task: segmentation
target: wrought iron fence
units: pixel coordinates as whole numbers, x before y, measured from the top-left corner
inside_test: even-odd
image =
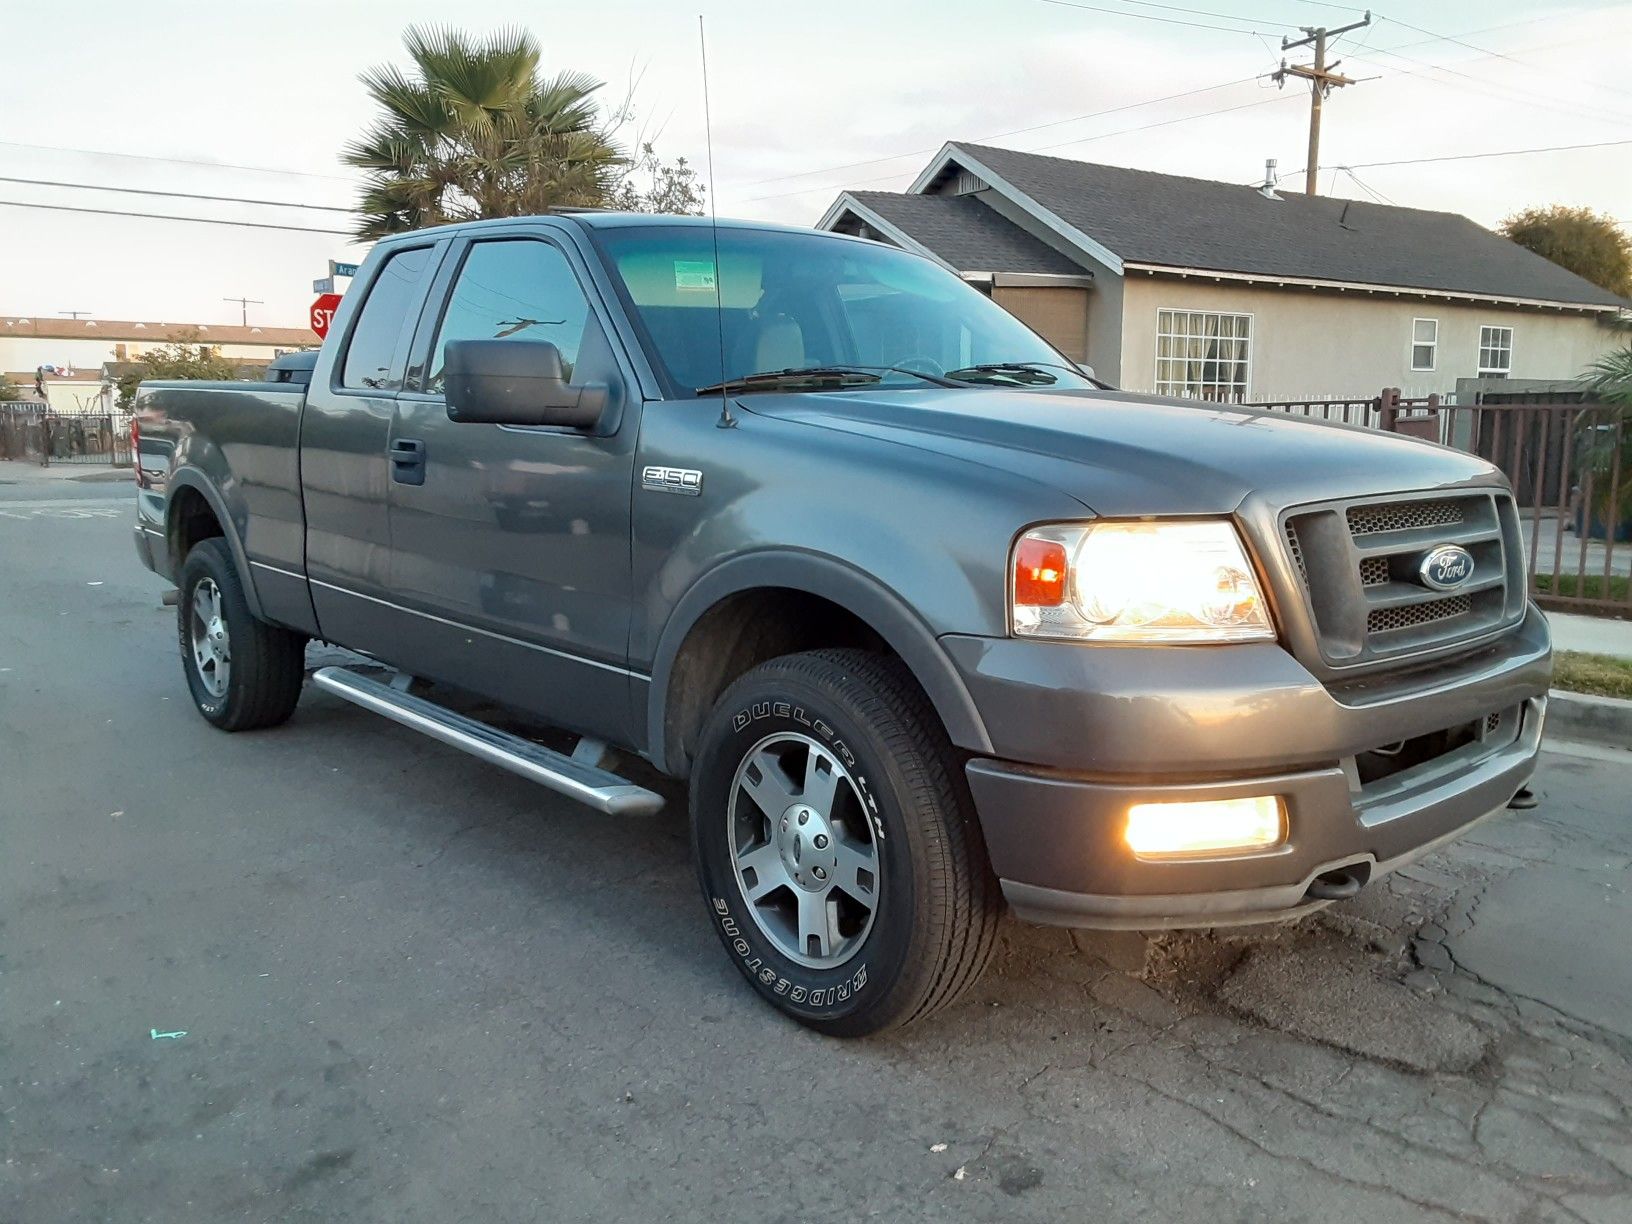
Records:
[[[1523,523],[1532,593],[1543,607],[1632,617],[1632,417],[1625,407],[1585,400],[1578,403],[1517,402],[1444,408],[1441,441],[1484,457],[1502,470],[1514,487]]]
[[[129,415],[115,411],[60,411],[36,401],[0,405],[0,459],[32,460],[46,466],[57,464],[124,466],[132,462],[129,432]]]
[[[1450,404],[1437,396],[1403,399],[1395,389],[1385,389],[1371,400],[1275,401],[1251,406],[1400,433],[1474,453],[1496,465],[1512,483],[1520,513],[1531,594],[1544,608],[1632,618],[1632,410],[1593,399],[1585,392],[1487,394],[1471,405]]]

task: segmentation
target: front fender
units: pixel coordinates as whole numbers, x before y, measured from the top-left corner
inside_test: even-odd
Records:
[[[805,592],[841,606],[871,627],[908,666],[935,708],[954,744],[973,752],[990,753],[992,749],[987,730],[964,683],[929,628],[904,601],[871,576],[830,556],[793,549],[766,549],[728,559],[701,576],[678,601],[657,643],[648,695],[648,740],[654,761],[671,774],[681,771],[676,746],[666,742],[666,713],[673,666],[689,633],[709,610],[728,597],[752,589],[779,588]]]

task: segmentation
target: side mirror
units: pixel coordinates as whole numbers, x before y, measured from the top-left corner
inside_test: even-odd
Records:
[[[547,341],[507,340],[468,340],[448,342],[444,355],[444,386],[448,416],[455,422],[555,426],[588,429],[598,424],[609,398],[606,386],[597,384],[571,385],[567,381],[559,348]]]

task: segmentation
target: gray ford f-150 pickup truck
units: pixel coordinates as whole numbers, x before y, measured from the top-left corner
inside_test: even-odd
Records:
[[[344,645],[385,667],[320,667],[313,684],[623,819],[656,809],[662,798],[616,768],[635,755],[689,784],[693,850],[708,913],[732,961],[771,1004],[823,1032],[853,1036],[913,1020],[959,997],[987,962],[1002,904],[1033,922],[1138,929],[1279,919],[1345,897],[1509,803],[1535,767],[1552,662],[1546,622],[1528,599],[1516,510],[1501,475],[1477,457],[1415,441],[1229,406],[1148,398],[1106,389],[972,287],[925,258],[864,240],[761,225],[598,213],[484,222],[394,236],[373,249],[319,353],[282,360],[268,383],[145,383],[138,398],[138,553],[176,586],[183,670],[199,712],[226,731],[268,727],[290,717],[303,686],[308,639]],[[581,736],[574,751],[553,750],[450,709],[450,689],[472,693]]]

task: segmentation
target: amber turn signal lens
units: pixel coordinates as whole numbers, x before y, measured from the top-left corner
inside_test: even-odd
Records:
[[[1068,560],[1063,543],[1029,537],[1021,540],[1015,552],[1014,599],[1016,604],[1037,607],[1057,607],[1065,601]]]

